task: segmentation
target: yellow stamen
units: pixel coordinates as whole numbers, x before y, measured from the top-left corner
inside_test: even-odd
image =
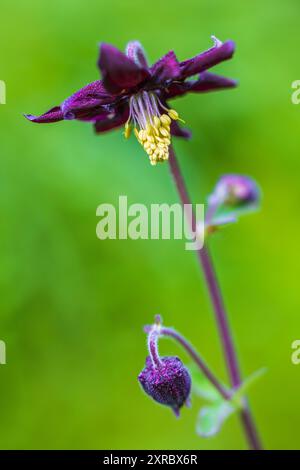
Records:
[[[163,137],[168,137],[170,133],[169,130],[168,130],[165,128],[161,128],[160,131],[161,135],[165,136]]]
[[[176,111],[172,109],[171,108],[168,112],[169,115],[172,120],[178,120],[184,123],[186,122],[180,118],[177,112],[178,111]]]
[[[154,123],[154,128],[158,129],[160,126],[161,125],[160,118],[156,116],[155,115],[153,119]]]
[[[164,126],[165,125],[169,125],[171,122],[171,120],[169,116],[165,114],[163,114],[160,118],[160,119]]]
[[[166,110],[166,112],[160,115],[157,115],[157,108],[151,116],[147,111],[146,116],[146,122],[142,120],[139,123],[140,129],[134,128],[134,133],[138,141],[144,148],[149,157],[151,165],[155,165],[159,162],[162,162],[169,159],[169,146],[171,143],[171,133],[170,128],[172,120],[176,121],[179,120],[183,122],[176,111],[172,109]],[[131,129],[130,121],[125,124],[125,129],[124,134],[127,139],[130,135]]]
[[[128,121],[127,121],[125,125],[124,135],[127,140],[130,136],[131,132],[131,126]]]

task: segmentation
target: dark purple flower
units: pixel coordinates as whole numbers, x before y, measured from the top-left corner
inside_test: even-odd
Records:
[[[142,372],[139,375],[138,379],[145,392],[157,402],[171,407],[177,417],[181,407],[188,402],[191,388],[191,380],[189,372],[184,366],[178,357],[161,357],[158,365],[148,356],[146,360],[146,365]]]
[[[189,137],[189,131],[180,128],[177,122],[179,118],[178,113],[168,107],[167,101],[190,92],[206,92],[236,86],[236,81],[216,75],[206,71],[215,65],[232,57],[234,50],[233,40],[222,43],[213,37],[214,43],[213,47],[191,59],[179,63],[174,52],[170,51],[152,66],[148,66],[144,52],[139,42],[135,41],[129,43],[125,54],[109,44],[101,44],[98,65],[102,74],[102,80],[97,80],[83,88],[68,98],[59,106],[54,107],[41,116],[25,115],[29,120],[39,123],[45,123],[76,119],[93,123],[97,134],[125,125],[125,137],[128,138],[132,127],[137,138],[148,154],[152,165],[168,159],[171,134],[176,136]]]

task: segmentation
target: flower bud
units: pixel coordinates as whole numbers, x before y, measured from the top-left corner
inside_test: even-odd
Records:
[[[191,387],[191,380],[189,372],[184,366],[178,357],[161,357],[158,365],[154,364],[149,356],[146,358],[146,365],[142,372],[139,375],[138,379],[145,392],[157,402],[171,407],[177,417],[179,414],[179,410],[184,404],[188,403]]]
[[[253,204],[257,204],[259,199],[259,190],[257,185],[255,181],[249,177],[243,175],[233,174],[228,174],[222,176],[219,180],[215,188],[214,193],[210,196],[210,201],[230,206],[249,206]]]

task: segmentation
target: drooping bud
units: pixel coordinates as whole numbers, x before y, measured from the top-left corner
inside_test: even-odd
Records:
[[[171,407],[177,417],[179,414],[180,409],[184,404],[188,404],[191,387],[191,376],[178,357],[161,357],[159,364],[154,363],[152,359],[148,356],[146,360],[146,365],[142,372],[139,375],[138,379],[144,391],[158,403]]]

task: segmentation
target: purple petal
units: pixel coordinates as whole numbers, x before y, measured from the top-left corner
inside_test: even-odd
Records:
[[[111,119],[109,118],[114,115],[114,112],[110,112],[97,109],[95,109],[92,114],[91,112],[84,114],[85,113],[81,113],[79,117],[77,117],[75,118],[81,121],[96,123],[99,120]]]
[[[138,65],[123,53],[110,44],[102,44],[100,50],[100,57],[98,63],[98,65],[101,71],[104,85],[107,90],[112,93],[120,93],[124,90],[127,90],[135,87],[146,79],[150,77],[149,71],[145,68]]]
[[[220,76],[213,74],[209,72],[204,72],[200,74],[199,79],[194,82],[190,82],[191,84],[189,91],[198,92],[207,92],[219,89],[230,88],[236,87],[237,83],[235,80]]]
[[[180,127],[178,123],[176,121],[172,121],[171,126],[171,133],[173,136],[180,137],[187,139],[190,139],[192,135],[190,131],[188,129]]]
[[[234,80],[213,74],[209,72],[202,72],[197,80],[188,80],[184,82],[176,81],[170,84],[164,91],[164,99],[167,100],[172,99],[176,97],[182,96],[189,92],[207,92],[215,90],[228,88],[232,88],[237,86],[237,82]]]
[[[107,106],[113,101],[114,97],[106,91],[101,81],[98,80],[84,87],[63,102],[61,106],[54,107],[46,113],[40,116],[25,115],[26,118],[34,122],[41,123],[45,123],[56,122],[64,119],[69,120],[74,119],[91,120],[95,120],[95,116],[102,114],[108,114]]]
[[[164,90],[164,99],[167,100],[184,95],[185,94],[190,90],[192,82],[190,81],[185,81],[187,82],[182,81],[178,81],[177,83],[176,81],[168,85]]]
[[[139,66],[141,67],[148,68],[148,66],[146,56],[143,48],[140,42],[138,41],[132,41],[127,44],[126,51],[126,55],[134,62]]]
[[[223,43],[215,42],[214,46],[208,50],[198,55],[193,58],[180,63],[181,71],[182,72],[181,77],[185,78],[204,71],[214,66],[223,61],[227,60],[231,58],[235,50],[235,46],[234,42],[230,40]]]
[[[35,116],[30,114],[25,114],[24,116],[29,120],[33,122],[40,123],[48,123],[57,122],[63,120],[64,118],[63,112],[59,106],[57,106],[50,109],[50,110],[43,114],[39,116]]]
[[[108,104],[112,102],[114,98],[114,96],[107,92],[100,79],[89,84],[78,91],[68,98],[62,103],[61,108],[64,114],[69,114],[73,113],[76,118],[77,114],[81,112],[85,112],[91,109]]]
[[[117,109],[113,112],[108,114],[109,115],[99,117],[96,121],[94,125],[94,126],[96,133],[102,133],[121,126],[125,124],[125,123],[128,119],[129,115],[129,110],[128,106],[124,106],[124,107]]]
[[[170,51],[152,66],[150,70],[154,80],[158,83],[164,82],[168,80],[173,79],[180,77],[181,72],[180,65],[175,55],[174,51]]]

